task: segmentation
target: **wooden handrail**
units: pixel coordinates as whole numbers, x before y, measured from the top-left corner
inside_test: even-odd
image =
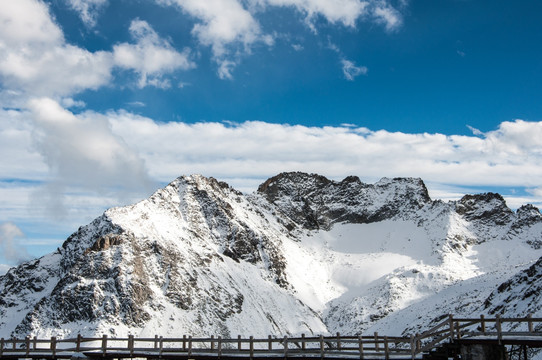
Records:
[[[220,336],[200,337],[184,336],[176,338],[163,337],[157,335],[153,338],[138,338],[133,335],[121,338],[113,338],[106,335],[99,337],[84,337],[78,334],[76,338],[58,339],[54,337],[43,339],[27,337],[23,339],[0,339],[0,358],[10,356],[9,354],[20,354],[25,357],[36,358],[46,353],[54,357],[60,355],[66,357],[70,354],[83,352],[99,354],[104,357],[119,354],[123,357],[143,357],[182,353],[188,356],[214,354],[218,358],[224,354],[231,355],[237,354],[252,359],[258,356],[265,356],[265,353],[281,356],[294,356],[305,353],[315,355],[319,354],[321,358],[334,355],[347,355],[362,359],[371,356],[381,356],[388,359],[394,354],[400,354],[412,357],[429,350],[447,340],[454,341],[467,337],[488,336],[500,341],[507,336],[517,335],[542,336],[542,330],[536,330],[542,322],[542,318],[535,318],[530,314],[524,317],[512,318],[498,317],[456,318],[451,315],[427,331],[408,337],[382,336],[376,332],[372,335],[343,336],[339,333],[333,336],[319,336],[277,337],[257,338],[251,337],[224,338]],[[508,330],[504,323],[524,324],[521,331],[516,329],[521,326],[513,325],[513,330]]]

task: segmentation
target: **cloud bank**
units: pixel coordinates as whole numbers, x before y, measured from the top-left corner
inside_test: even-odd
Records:
[[[61,107],[57,101],[40,97],[29,102],[29,111],[4,111],[2,121],[21,124],[16,128],[0,127],[0,148],[10,152],[10,159],[5,168],[7,177],[38,180],[62,188],[75,187],[98,195],[110,195],[111,191],[131,193],[148,193],[155,185],[154,181],[168,182],[180,175],[195,173],[227,179],[236,179],[236,183],[245,189],[257,186],[252,180],[261,181],[282,171],[298,171],[315,172],[334,178],[356,175],[367,181],[375,181],[382,177],[410,176],[417,177],[435,185],[513,187],[524,188],[535,202],[540,202],[542,193],[542,123],[518,120],[501,123],[496,130],[484,133],[474,130],[472,135],[412,134],[370,129],[348,125],[333,127],[312,127],[251,121],[240,123],[187,123],[177,122],[163,123],[122,110],[101,114],[90,110],[77,115]],[[22,142],[27,147],[10,147],[17,142]],[[19,165],[25,162],[36,164],[31,167]]]
[[[351,126],[333,127],[308,127],[299,125],[275,124],[253,121],[238,124],[220,123],[199,123],[195,124],[175,123],[162,124],[123,111],[108,114],[114,133],[124,138],[130,146],[135,147],[148,164],[150,173],[163,182],[179,174],[196,172],[225,178],[242,177],[266,178],[282,171],[302,171],[322,173],[331,177],[341,177],[353,174],[368,179],[377,179],[381,177],[409,176],[420,177],[426,181],[443,184],[501,186],[525,186],[531,189],[542,188],[542,122],[530,122],[519,120],[502,123],[497,130],[480,135],[464,136],[448,136],[440,134],[410,134],[398,132],[378,131]]]

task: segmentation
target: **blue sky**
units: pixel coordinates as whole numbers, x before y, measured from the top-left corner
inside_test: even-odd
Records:
[[[539,1],[411,0],[137,0],[26,0],[4,1],[0,5],[0,149],[4,155],[0,165],[0,272],[22,260],[54,249],[72,232],[109,207],[131,203],[145,197],[179,175],[195,173],[217,177],[244,191],[253,191],[261,181],[279,172],[297,170],[315,172],[337,179],[353,174],[370,183],[384,176],[412,176],[424,178],[434,198],[455,199],[465,193],[500,191],[513,209],[525,203],[542,204],[542,5]]]

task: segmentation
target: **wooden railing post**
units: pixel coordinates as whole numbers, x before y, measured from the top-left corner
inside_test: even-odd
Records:
[[[416,359],[415,358],[416,352],[416,346],[415,342],[416,342],[414,335],[411,335],[410,338],[411,356],[412,360]]]
[[[340,352],[342,348],[341,346],[341,343],[340,332],[337,332],[336,337],[337,335],[337,348]]]
[[[254,347],[253,338],[254,340],[253,336],[250,336],[249,341],[250,358],[251,360],[253,359],[254,351]]]
[[[450,338],[450,342],[454,343],[454,326],[453,315],[451,314],[449,314],[449,326]]]
[[[243,348],[242,347],[241,335],[238,335],[238,349],[239,351]]]
[[[3,355],[4,345],[5,341],[3,337],[0,340],[0,359]]]
[[[102,340],[102,348],[103,356],[105,356],[107,352],[107,335],[103,335]]]
[[[211,335],[210,345],[210,349],[213,350],[214,350],[214,335]]]
[[[534,333],[534,329],[532,319],[532,315],[530,312],[527,316],[528,322],[528,329],[529,333]]]
[[[56,337],[52,336],[54,337],[51,337],[50,348],[52,353],[53,359],[56,355]]]
[[[417,333],[416,336],[416,353],[419,353],[421,350],[421,338],[419,333]]]
[[[163,349],[163,336],[160,336],[159,341],[159,355],[160,359],[162,357]]]
[[[219,334],[218,339],[218,357],[220,360],[220,358],[222,354],[222,338]]]
[[[15,350],[16,350],[16,338],[14,337],[12,337],[12,349]]]
[[[481,330],[482,334],[484,334],[485,336],[486,330],[485,318],[484,315],[480,315],[481,326]]]
[[[268,335],[268,350],[271,351],[272,351],[272,336],[270,335]]]
[[[461,339],[461,331],[460,326],[458,321],[456,321],[455,324],[457,335],[457,339]]]
[[[360,357],[360,360],[362,360],[364,359],[363,346],[363,342],[361,333],[358,337],[358,345]]]
[[[183,335],[183,351],[186,351],[186,335]]]
[[[307,350],[306,349],[305,335],[303,332],[301,335],[302,340],[300,341],[302,342],[301,346],[303,351]]]
[[[384,338],[384,343],[385,359],[388,360],[389,360],[389,349],[388,338],[386,335]]]
[[[324,342],[323,335],[320,335],[319,338],[320,351],[321,355],[321,359],[325,358],[324,357]]]
[[[188,339],[188,356],[191,356],[192,354],[192,336],[189,336]]]
[[[134,351],[134,335],[129,335],[128,338],[128,347],[130,355],[130,357],[133,357]]]
[[[374,332],[375,349],[375,351],[379,352],[380,351],[379,348],[378,336],[378,332]]]
[[[33,349],[36,350],[37,350],[37,338],[38,337],[34,336],[33,341]]]
[[[30,338],[28,335],[25,339],[26,353],[26,355],[29,355],[30,351]]]
[[[288,347],[288,337],[286,336],[285,335],[283,340],[284,350],[284,355],[285,359],[287,357]]]
[[[500,345],[502,341],[502,327],[500,314],[499,316],[497,313],[496,318],[496,324],[498,339],[498,344]]]
[[[154,340],[154,349],[157,349],[158,347],[158,342],[159,336],[157,335],[155,335]]]
[[[79,334],[77,335],[76,344],[76,352],[80,352],[81,345],[81,341],[82,337],[81,334]]]

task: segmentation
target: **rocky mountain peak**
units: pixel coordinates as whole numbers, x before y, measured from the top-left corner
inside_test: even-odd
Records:
[[[470,221],[479,221],[487,223],[493,223],[499,225],[503,225],[511,221],[513,217],[513,212],[506,204],[505,200],[500,194],[489,192],[488,193],[472,195],[466,195],[462,197],[456,205],[456,212]]]
[[[408,216],[408,212],[418,209],[431,202],[426,186],[421,179],[413,178],[383,178],[374,185],[362,183],[357,176],[349,176],[339,182],[330,180],[320,175],[297,172],[293,173],[282,173],[266,181],[258,188],[258,192],[277,207],[280,212],[291,218],[294,223],[300,224],[307,229],[329,229],[333,224],[338,222],[369,223],[391,218],[395,216]]]
[[[278,199],[286,196],[297,197],[302,197],[306,196],[312,192],[318,191],[331,183],[331,181],[325,177],[317,174],[311,174],[300,172],[284,172],[270,178],[260,185],[257,190],[260,194],[264,195],[271,203]]]
[[[417,202],[421,206],[432,201],[424,181],[420,178],[402,177],[396,177],[394,178],[383,178],[376,183],[374,186],[389,191],[393,191],[396,195],[407,196]]]
[[[527,204],[520,207],[516,212],[517,217],[519,222],[526,224],[533,225],[531,224],[539,223],[542,219],[542,215],[537,207],[531,204]]]

